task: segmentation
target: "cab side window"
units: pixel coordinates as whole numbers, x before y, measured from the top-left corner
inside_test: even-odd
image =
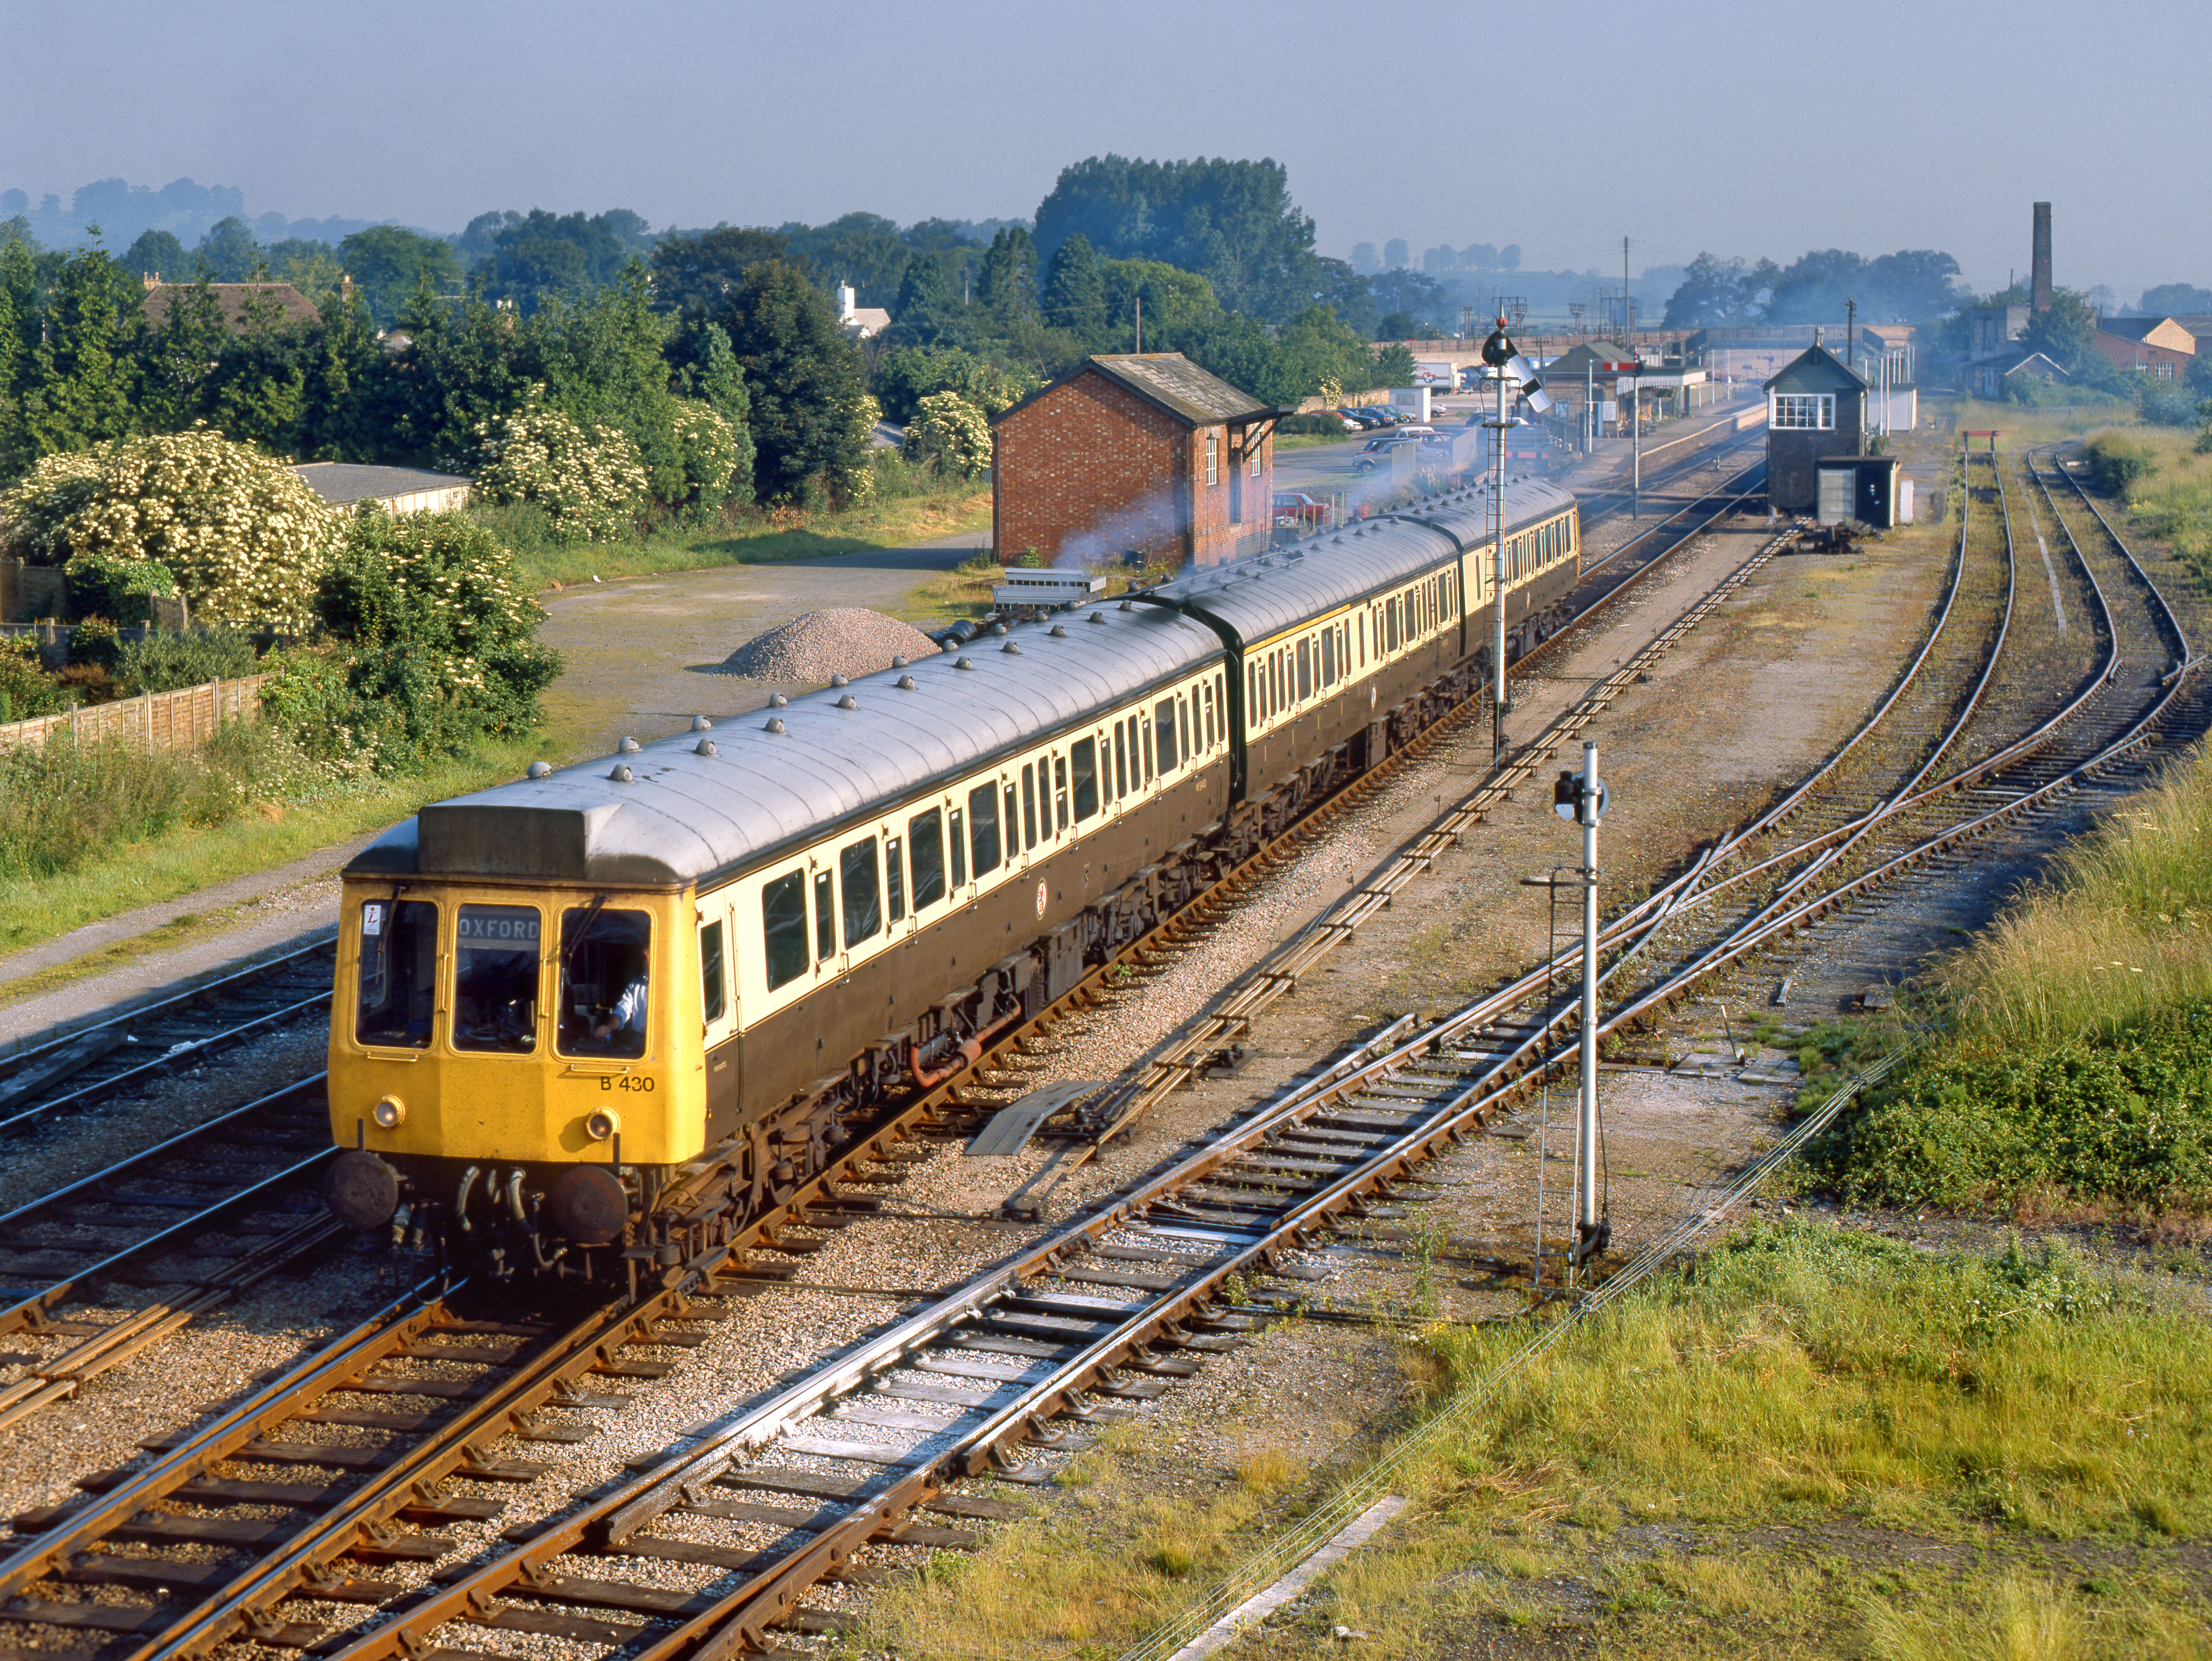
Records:
[[[559,1049],[565,1055],[641,1057],[645,1054],[647,1032],[650,918],[646,912],[610,909],[596,904],[567,910],[562,916]]]
[[[430,902],[372,900],[362,903],[355,1037],[363,1045],[426,1049],[430,1043],[436,968],[437,907]]]

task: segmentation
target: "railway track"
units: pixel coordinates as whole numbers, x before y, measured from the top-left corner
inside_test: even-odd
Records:
[[[315,1184],[333,1153],[319,1075],[229,1111],[0,1216],[0,1335],[22,1334],[44,1342],[46,1352],[25,1364],[22,1377],[0,1388],[0,1431],[46,1407],[72,1398],[86,1382],[167,1338],[189,1322],[340,1236],[342,1231],[321,1206]],[[150,1295],[129,1312],[98,1320],[70,1306],[106,1302],[122,1281]]]
[[[331,1004],[335,942],[325,940],[0,1058],[0,1136],[20,1136],[200,1067],[243,1043],[303,1019],[323,1017]]]
[[[557,1335],[528,1323],[473,1323],[422,1290],[140,1469],[88,1478],[91,1500],[17,1520],[31,1537],[0,1570],[0,1615],[33,1628],[47,1652],[152,1658],[205,1653],[234,1637],[362,1661],[468,1652],[471,1628],[534,1633],[651,1661],[704,1661],[768,1648],[775,1628],[835,1625],[803,1600],[823,1579],[864,1578],[855,1558],[870,1542],[959,1544],[955,1522],[1004,1510],[949,1491],[960,1477],[990,1471],[1019,1482],[1047,1475],[1036,1450],[1072,1451],[1093,1427],[1299,1297],[1281,1256],[1362,1208],[1455,1138],[1495,1127],[1536,1082],[1570,1064],[1575,1012],[1552,1000],[1549,964],[1435,1023],[1404,1018],[1117,1197],[756,1403],[707,1427],[631,1480],[586,1495],[460,1567],[399,1596],[352,1567],[444,1556],[435,1526],[496,1502],[439,1496],[437,1482],[459,1473],[479,1484],[523,1480],[529,1463],[501,1453],[499,1438],[576,1434],[534,1416],[552,1402],[579,1415],[620,1406],[592,1376],[641,1377],[655,1365],[628,1352],[684,1343],[702,1323],[730,1317],[748,1286],[743,1256],[726,1247],[702,1255],[669,1287]],[[1811,858],[1688,959],[1643,973],[1641,944],[1702,893],[1713,854],[1613,921],[1612,981],[1638,966],[1605,1023],[1616,1031],[1848,896],[2136,754],[2157,723],[2197,709],[2169,672],[2149,706],[2105,709],[2102,677],[2042,726],[1928,782],[1979,703],[1955,698],[1932,728],[1893,693],[1860,734],[1902,711],[1892,788],[1865,818],[1881,824],[2044,754],[2061,727],[2086,748],[2035,788],[1856,872]],[[884,1161],[817,1195],[798,1222],[823,1231],[866,1215],[872,1201],[855,1186],[896,1175],[896,1147],[876,1147]],[[2187,654],[2179,624],[2136,567],[2136,612]],[[232,1458],[320,1474],[288,1486],[214,1474]],[[168,1540],[204,1550],[191,1575],[149,1551]],[[1812,825],[1793,852],[1814,855],[1837,846],[1838,829]],[[2070,728],[2091,707],[2106,727],[2079,741]],[[1994,648],[1970,685],[1988,686]],[[2134,627],[2116,606],[2113,639]]]

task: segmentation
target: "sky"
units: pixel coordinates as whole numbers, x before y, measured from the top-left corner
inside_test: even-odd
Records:
[[[2130,293],[2163,281],[2212,284],[2212,227],[2201,185],[2212,6],[2108,0],[2090,13],[2057,0],[1613,3],[1571,7],[1460,0],[1408,9],[1306,0],[1215,7],[1152,0],[1077,7],[997,0],[796,4],[742,0],[358,1],[338,10],[264,0],[208,0],[191,7],[113,0],[0,0],[0,187],[61,194],[110,175],[155,187],[180,176],[243,188],[250,214],[388,219],[449,232],[486,209],[636,210],[658,226],[822,221],[861,208],[901,221],[1031,215],[1061,167],[1090,155],[1274,157],[1317,227],[1320,252],[1345,258],[1356,242],[1520,244],[1529,268],[1618,271],[1624,234],[1636,269],[1715,253],[1789,259],[1809,247],[1947,249],[1983,290],[2027,268],[2032,201],[2053,202],[2057,281]]]

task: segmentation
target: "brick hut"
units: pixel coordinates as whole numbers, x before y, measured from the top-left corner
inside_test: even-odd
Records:
[[[1002,561],[1034,552],[1049,564],[1135,554],[1181,565],[1208,565],[1266,547],[1273,520],[1273,430],[1291,409],[1264,405],[1176,353],[1097,355],[994,420],[994,543]]]

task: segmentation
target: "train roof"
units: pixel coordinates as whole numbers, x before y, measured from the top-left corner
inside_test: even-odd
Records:
[[[1402,512],[1297,542],[1289,548],[1186,575],[1146,592],[1144,598],[1215,620],[1246,645],[1263,641],[1397,582],[1409,581],[1489,538],[1492,502],[1490,490],[1469,486]],[[1508,532],[1562,512],[1575,502],[1571,492],[1540,480],[1508,481],[1504,513]]]
[[[1109,601],[975,639],[966,647],[793,698],[787,703],[532,778],[427,806],[363,850],[347,867],[348,874],[557,880],[614,885],[664,886],[714,879],[810,841],[942,779],[954,776],[1218,658],[1222,643],[1205,625],[1162,609]]]

